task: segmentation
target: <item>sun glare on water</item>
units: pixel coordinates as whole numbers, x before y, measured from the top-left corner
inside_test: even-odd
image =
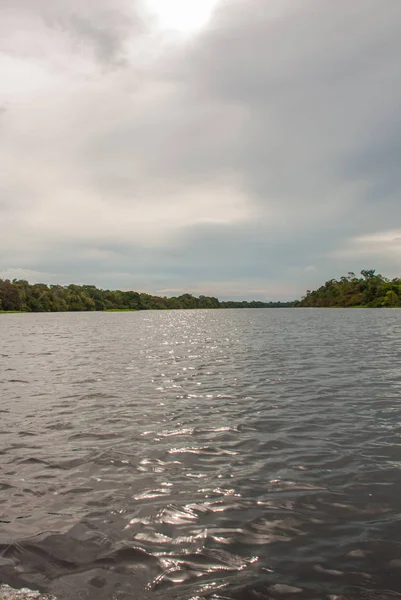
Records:
[[[205,26],[209,20],[214,8],[219,0],[146,0],[147,9],[156,17],[160,29],[180,31],[186,33],[194,32]]]

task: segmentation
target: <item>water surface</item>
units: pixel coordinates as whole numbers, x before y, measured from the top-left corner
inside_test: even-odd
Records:
[[[398,598],[401,591],[401,375],[400,310],[261,309],[252,310],[0,315],[0,583],[40,590],[64,600],[194,599],[249,600],[300,598]]]

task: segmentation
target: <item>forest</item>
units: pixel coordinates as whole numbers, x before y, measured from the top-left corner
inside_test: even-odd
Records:
[[[312,307],[369,307],[373,308],[388,307],[401,307],[401,278],[389,279],[371,269],[361,271],[361,277],[357,277],[352,271],[338,280],[332,279],[314,291],[307,290],[303,299],[289,302],[237,301],[230,300],[222,301],[214,297],[200,295],[199,298],[188,293],[175,297],[161,297],[135,291],[103,290],[93,285],[49,285],[42,283],[31,284],[24,280],[0,279],[0,312],[52,312],[75,311],[113,311],[136,310],[197,309],[257,308]]]
[[[93,285],[49,285],[41,283],[31,284],[24,280],[18,280],[0,279],[0,312],[51,312],[74,311],[108,311],[177,309],[264,308],[293,306],[292,302],[230,301],[220,301],[214,297],[202,296],[196,297],[188,293],[175,297],[160,297],[135,291],[105,290],[100,289]]]
[[[391,280],[376,273],[374,269],[361,270],[361,277],[357,277],[354,272],[349,272],[347,276],[340,277],[340,280],[332,279],[327,282],[316,290],[312,291],[308,290],[302,300],[294,302],[294,306],[299,307],[366,307],[370,308],[391,307],[401,307],[401,278],[395,278]]]

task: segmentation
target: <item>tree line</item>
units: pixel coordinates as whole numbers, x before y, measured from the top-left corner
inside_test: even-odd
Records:
[[[135,291],[105,290],[100,289],[93,285],[49,285],[41,283],[31,284],[27,280],[7,279],[0,279],[0,311],[47,312],[78,311],[133,310],[190,309],[248,308],[287,307],[294,303],[250,301],[220,301],[216,298],[202,295],[197,297],[187,293],[176,297],[161,297]]]
[[[374,269],[361,270],[361,277],[357,277],[354,272],[349,272],[347,276],[340,277],[340,280],[332,279],[327,282],[316,290],[312,291],[308,290],[302,300],[294,303],[294,306],[303,307],[369,307],[373,308],[388,307],[401,307],[401,278],[395,278],[391,280],[376,273]]]
[[[291,302],[233,301],[221,301],[214,297],[200,295],[199,298],[188,293],[175,297],[161,297],[134,291],[108,290],[100,289],[93,285],[49,285],[41,283],[31,284],[25,280],[0,279],[0,311],[43,312],[84,311],[129,310],[197,309],[305,307],[401,307],[401,278],[389,279],[376,273],[374,269],[361,270],[361,277],[357,277],[352,271],[338,280],[332,279],[314,291],[307,290],[303,299]]]

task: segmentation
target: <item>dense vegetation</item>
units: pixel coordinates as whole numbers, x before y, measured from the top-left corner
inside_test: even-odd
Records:
[[[401,279],[397,278],[390,280],[379,274],[375,274],[375,270],[362,270],[360,278],[356,277],[354,273],[350,272],[347,277],[343,276],[339,281],[333,279],[327,282],[315,291],[307,291],[305,297],[293,305],[301,307],[370,307],[374,308],[385,307],[401,307]]]
[[[178,297],[167,298],[131,291],[119,291],[101,290],[92,285],[73,285],[63,286],[59,285],[31,284],[24,280],[0,280],[0,311],[52,312],[65,311],[143,310],[156,309],[188,309],[211,308],[257,308],[291,306],[292,303],[271,302],[267,303],[256,301],[246,302],[220,301],[216,298],[204,296],[195,297],[190,294],[184,294]]]
[[[18,311],[31,312],[88,311],[121,310],[199,309],[204,308],[265,308],[288,307],[401,307],[401,277],[390,280],[372,270],[362,270],[359,278],[352,272],[339,280],[331,279],[315,291],[308,290],[302,300],[293,302],[229,301],[220,301],[214,297],[202,296],[196,297],[190,294],[184,294],[177,297],[160,297],[134,291],[103,290],[91,285],[62,285],[30,284],[24,280],[0,280],[0,312]]]

